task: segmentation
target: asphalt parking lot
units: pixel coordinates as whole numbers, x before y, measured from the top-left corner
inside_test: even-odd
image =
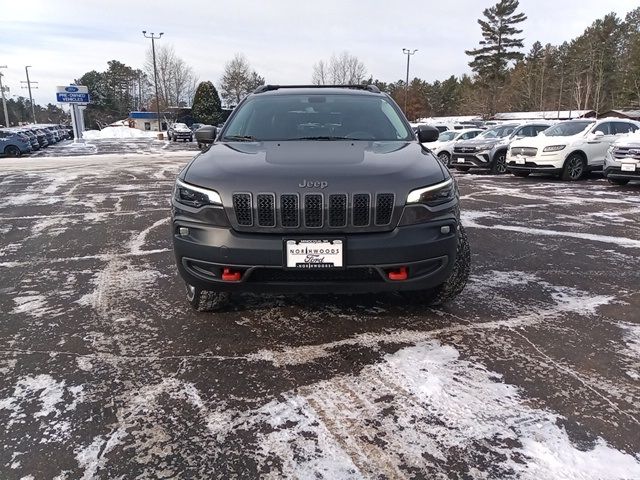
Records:
[[[442,310],[407,305],[393,296],[241,296],[226,313],[198,314],[190,310],[174,267],[168,230],[170,192],[175,176],[191,155],[176,148],[169,154],[161,150],[66,158],[0,159],[0,479],[151,478],[470,478],[581,479],[640,478],[640,184],[614,188],[598,177],[572,184],[549,179],[459,174],[463,215],[473,254],[472,280],[459,299]]]

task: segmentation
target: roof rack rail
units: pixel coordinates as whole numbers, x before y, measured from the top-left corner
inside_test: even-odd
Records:
[[[270,85],[262,85],[256,88],[253,92],[255,94],[263,93],[269,91],[292,88],[319,88],[342,88],[347,89],[366,90],[375,93],[381,93],[378,87],[374,85],[359,84],[349,85]]]

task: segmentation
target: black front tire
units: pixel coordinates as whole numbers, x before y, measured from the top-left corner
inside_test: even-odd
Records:
[[[438,157],[445,166],[450,167],[451,163],[451,157],[449,153],[447,152],[442,152],[438,154]]]
[[[504,174],[507,172],[506,167],[506,152],[500,152],[495,154],[495,158],[490,170],[491,174]]]
[[[579,154],[572,154],[566,159],[561,175],[561,179],[564,181],[576,181],[581,179],[585,174],[587,170],[586,160]]]
[[[629,183],[629,179],[621,179],[607,178],[608,182],[615,185],[622,186],[623,186]]]
[[[451,301],[462,292],[468,281],[471,269],[471,255],[469,243],[463,225],[459,229],[456,256],[453,269],[447,280],[442,284],[430,290],[413,292],[407,292],[403,295],[412,302],[432,306],[439,306],[447,303]]]
[[[226,292],[219,292],[204,290],[186,283],[186,293],[187,299],[194,310],[201,312],[210,312],[221,311],[228,305],[230,298],[230,293]]]
[[[22,153],[19,148],[13,145],[8,145],[4,150],[4,152],[5,156],[10,157],[19,157],[23,154]]]

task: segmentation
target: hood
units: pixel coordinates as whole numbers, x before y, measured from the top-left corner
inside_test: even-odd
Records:
[[[542,134],[532,137],[528,137],[515,140],[510,144],[511,148],[516,147],[531,147],[542,148],[546,146],[557,145],[568,145],[576,141],[584,138],[583,132],[579,134],[570,136],[546,136]]]
[[[191,130],[187,127],[179,126],[181,127],[174,127],[173,130],[177,132],[190,132]]]
[[[229,143],[216,143],[207,151],[195,157],[181,178],[188,183],[218,191],[227,205],[233,192],[305,193],[309,192],[332,193],[358,193],[391,192],[399,196],[406,196],[408,190],[437,183],[447,178],[440,163],[431,153],[416,142],[310,141],[274,142]]]
[[[636,147],[640,147],[640,133],[633,133],[629,134],[623,135],[614,142],[614,146],[623,146]]]

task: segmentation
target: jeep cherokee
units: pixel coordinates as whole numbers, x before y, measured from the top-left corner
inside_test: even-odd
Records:
[[[372,85],[322,87],[265,85],[246,97],[233,112],[208,150],[197,155],[178,175],[172,198],[172,236],[177,267],[186,284],[187,298],[196,311],[220,310],[232,292],[299,293],[359,293],[392,291],[411,292],[410,297],[433,305],[448,301],[461,292],[469,276],[470,252],[464,230],[460,224],[457,186],[447,169],[421,142],[435,141],[439,134],[433,127],[421,126],[416,136],[395,101]]]

